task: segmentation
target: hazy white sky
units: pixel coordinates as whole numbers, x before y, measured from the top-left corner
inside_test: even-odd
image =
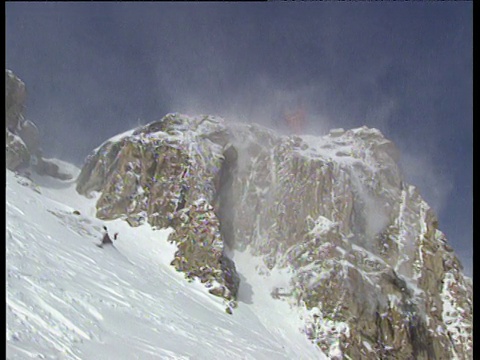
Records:
[[[81,164],[86,155],[108,137],[142,123],[158,119],[168,112],[210,113],[243,120],[259,122],[283,130],[279,119],[282,111],[303,102],[308,114],[307,132],[321,135],[330,127],[350,128],[365,125],[378,128],[401,149],[404,168],[409,182],[419,186],[423,195],[439,214],[440,226],[460,256],[469,274],[472,266],[473,88],[472,2],[354,2],[194,3],[166,2],[58,3],[7,2],[6,7],[6,66],[26,82],[28,93],[27,117],[37,124],[42,134],[44,152]]]

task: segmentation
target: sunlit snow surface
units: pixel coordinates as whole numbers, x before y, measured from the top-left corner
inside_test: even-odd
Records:
[[[7,170],[6,203],[6,217],[7,359],[51,359],[323,359],[327,357],[300,332],[301,322],[286,303],[272,299],[269,294],[281,279],[257,275],[255,268],[256,260],[244,253],[232,254],[242,281],[239,296],[239,305],[232,315],[227,314],[222,300],[209,294],[202,284],[195,282],[189,283],[169,265],[175,248],[167,242],[168,229],[154,231],[147,225],[131,229],[123,220],[101,221],[95,218],[95,199],[88,199],[76,194],[74,181],[65,182],[45,177],[34,177],[32,182]],[[101,249],[96,246],[101,240],[103,224],[107,226],[111,234],[120,232],[114,247]]]

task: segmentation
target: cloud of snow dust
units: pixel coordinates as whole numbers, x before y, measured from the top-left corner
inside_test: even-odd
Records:
[[[407,180],[419,189],[422,196],[432,208],[436,210],[437,214],[445,208],[447,201],[448,195],[451,191],[453,187],[453,183],[449,179],[447,175],[441,172],[441,171],[433,162],[432,158],[427,154],[421,155],[417,154],[413,155],[408,152],[403,152],[401,158],[400,165]]]
[[[356,241],[362,242],[360,244],[370,250],[374,243],[372,240],[376,238],[389,224],[391,220],[391,212],[392,208],[385,199],[378,194],[374,194],[370,188],[361,180],[361,174],[357,173],[358,169],[352,168],[350,174],[355,196],[354,209],[355,214],[357,231],[359,231],[360,237],[356,237]]]
[[[217,114],[228,120],[259,123],[287,134],[295,132],[323,135],[331,128],[360,126],[366,124],[378,127],[387,121],[396,104],[391,95],[382,95],[381,79],[388,71],[391,57],[379,56],[375,65],[360,57],[353,67],[347,65],[351,56],[345,48],[360,49],[361,45],[348,38],[359,29],[345,30],[333,19],[333,15],[351,18],[352,14],[339,14],[334,7],[319,8],[310,4],[303,4],[307,17],[302,23],[292,14],[264,4],[222,6],[172,3],[158,4],[76,4],[46,3],[7,7],[7,56],[7,64],[24,79],[29,90],[29,113],[44,134],[46,152],[80,160],[104,140],[139,124],[157,120],[168,112]],[[296,112],[301,106],[305,111],[305,120],[300,129],[292,129],[286,121],[286,114]],[[279,13],[269,21],[269,28],[263,28],[265,18],[273,11]],[[339,45],[347,40],[346,48]],[[10,57],[21,61],[9,62]]]
[[[36,123],[40,132],[42,148],[46,157],[58,157],[80,165],[91,150],[110,137],[137,125],[158,119],[166,113],[160,98],[152,93],[154,79],[144,61],[146,42],[137,42],[132,30],[114,14],[122,9],[124,4],[79,3],[73,4],[51,3],[16,3],[6,7],[6,68],[10,69],[26,83],[27,93],[26,117]],[[147,37],[144,31],[139,37]]]
[[[362,197],[364,204],[364,213],[366,225],[365,232],[367,238],[373,239],[383,231],[390,222],[389,209],[385,205],[385,201],[382,201],[382,199],[367,195],[368,194],[363,194]]]
[[[298,134],[314,133],[320,135],[327,134],[332,127],[332,122],[313,104],[322,97],[316,91],[317,89],[308,86],[289,89],[277,88],[271,79],[259,77],[250,84],[245,85],[243,89],[233,89],[233,96],[220,103],[215,102],[215,99],[205,98],[199,98],[194,89],[186,85],[184,89],[179,90],[179,84],[171,89],[166,88],[165,91],[172,94],[171,109],[177,112],[189,114],[211,114],[221,116],[227,121],[233,121],[245,123],[256,123],[275,130],[282,134],[289,135],[294,133],[287,121],[288,114],[297,111],[300,106],[305,110],[305,120],[301,129],[299,129]],[[214,94],[217,90],[205,88],[205,94]],[[184,94],[179,97],[174,97],[178,93]]]

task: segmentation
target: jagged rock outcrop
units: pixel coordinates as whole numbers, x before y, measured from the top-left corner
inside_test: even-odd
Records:
[[[19,79],[12,71],[6,69],[5,84],[6,93],[5,104],[6,112],[5,116],[6,130],[6,167],[13,171],[21,170],[30,167],[41,175],[46,175],[66,180],[71,179],[73,176],[61,172],[58,166],[53,162],[43,158],[39,143],[40,145],[39,131],[35,124],[31,121],[24,118],[25,105],[26,99],[26,88],[24,82]]]
[[[14,170],[29,164],[30,158],[30,154],[26,144],[17,133],[22,128],[21,124],[25,121],[23,115],[25,104],[26,95],[25,84],[10,71],[6,70],[6,91],[5,106],[6,112],[5,116],[6,130],[6,164],[8,169]]]
[[[178,249],[172,262],[176,269],[184,272],[188,278],[197,278],[209,287],[211,293],[232,301],[234,307],[238,288],[238,278],[234,264],[226,258],[224,248],[225,244],[220,234],[220,223],[213,206],[218,182],[224,158],[222,154],[228,140],[226,129],[219,120],[212,117],[187,118],[172,114],[158,121],[106,142],[89,157],[78,178],[77,191],[82,194],[87,194],[92,191],[101,191],[102,193],[97,203],[97,217],[104,219],[124,217],[133,227],[145,221],[155,227],[161,228],[170,226],[175,229],[168,238],[177,244]]]
[[[171,241],[177,242],[178,250],[172,264],[189,277],[200,279],[210,287],[213,294],[235,300],[238,289],[238,276],[233,262],[225,256],[225,247],[249,251],[263,258],[267,269],[289,269],[291,280],[288,288],[272,289],[272,296],[306,310],[305,333],[331,357],[399,359],[469,359],[472,355],[472,282],[463,275],[461,266],[438,227],[438,222],[432,210],[423,200],[416,189],[404,182],[397,164],[399,155],[394,145],[377,130],[364,127],[351,130],[335,129],[325,136],[281,136],[270,130],[256,125],[228,124],[215,117],[189,117],[170,113],[161,120],[110,139],[89,156],[78,179],[77,191],[87,195],[91,191],[102,192],[97,204],[97,216],[106,219],[123,217],[133,226],[145,221],[156,227],[172,226]]]
[[[25,84],[9,70],[6,70],[5,78],[6,102],[5,106],[6,114],[6,128],[12,132],[16,131],[24,120],[23,114],[25,107],[26,95],[26,91]]]
[[[290,300],[311,310],[309,335],[331,356],[339,351],[352,358],[412,359],[471,358],[472,335],[472,288],[462,274],[459,262],[448,250],[432,209],[423,201],[415,188],[404,183],[397,162],[399,156],[394,145],[375,129],[362,128],[346,131],[336,130],[321,138],[308,136],[279,138],[270,132],[253,127],[234,130],[233,145],[255,150],[252,160],[238,170],[231,195],[236,210],[234,218],[235,242],[250,246],[253,253],[264,256],[267,267],[291,268],[292,276],[291,288],[281,290],[291,296]],[[449,298],[455,303],[448,303],[442,290],[453,276],[461,296]],[[458,330],[446,322],[445,307],[457,310]],[[445,267],[445,261],[456,266]]]

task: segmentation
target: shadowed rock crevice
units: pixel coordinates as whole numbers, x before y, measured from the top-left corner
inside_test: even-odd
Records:
[[[216,181],[216,192],[213,202],[216,209],[216,214],[220,222],[220,231],[225,244],[231,249],[233,249],[235,245],[235,232],[234,228],[235,216],[235,200],[233,194],[233,185],[237,170],[237,165],[238,155],[237,151],[233,145],[229,145],[223,153],[224,160]]]

